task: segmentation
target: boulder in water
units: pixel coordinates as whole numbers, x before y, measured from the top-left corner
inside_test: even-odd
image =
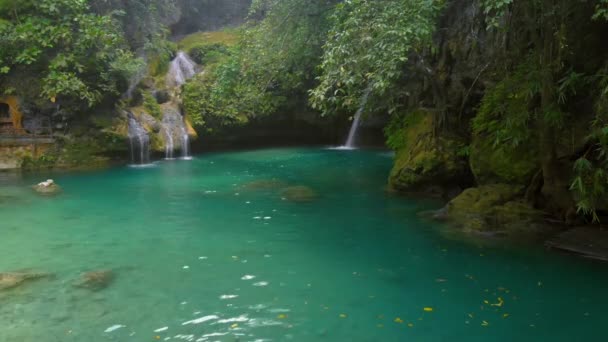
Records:
[[[41,194],[48,195],[52,195],[60,193],[62,190],[60,186],[55,183],[52,179],[49,179],[45,181],[37,184],[33,186],[33,189],[37,192]]]
[[[281,197],[288,201],[297,202],[310,202],[316,199],[318,195],[315,190],[309,187],[305,186],[292,186],[284,188],[281,192]]]
[[[74,285],[74,286],[91,290],[96,291],[104,289],[110,285],[113,281],[115,277],[113,270],[98,270],[84,273],[81,277]]]
[[[22,272],[8,272],[6,273],[0,273],[0,291],[9,289],[17,287],[27,282],[36,280],[48,277],[50,277],[49,273]]]

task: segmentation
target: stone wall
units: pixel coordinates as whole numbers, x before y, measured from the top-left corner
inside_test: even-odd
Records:
[[[51,139],[16,139],[0,138],[0,170],[20,169],[25,158],[30,158],[35,159],[40,157],[54,145],[54,141]]]

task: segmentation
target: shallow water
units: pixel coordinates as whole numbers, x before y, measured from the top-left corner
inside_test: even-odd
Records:
[[[165,161],[148,168],[118,168],[102,172],[15,177],[0,173],[0,272],[28,269],[52,273],[56,276],[0,292],[0,341],[436,341],[604,341],[600,329],[608,317],[607,266],[538,250],[486,249],[441,237],[436,225],[422,220],[415,213],[435,207],[435,203],[392,196],[385,192],[385,180],[392,161],[386,152],[303,149],[284,149],[202,155],[191,161]],[[113,269],[117,278],[108,288],[97,291],[73,287],[84,271]],[[54,198],[38,197],[26,186],[51,176],[63,187],[64,193]],[[280,187],[302,185],[315,189],[319,197],[308,202],[292,202],[282,197]]]

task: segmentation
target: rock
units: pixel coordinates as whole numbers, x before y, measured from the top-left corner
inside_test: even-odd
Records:
[[[113,281],[115,277],[113,270],[98,270],[84,273],[81,277],[74,285],[74,286],[91,290],[96,291],[104,289],[110,285]]]
[[[61,187],[56,184],[52,179],[48,179],[48,180],[37,184],[33,186],[33,189],[37,192],[41,194],[48,195],[54,195],[59,193],[62,191]]]
[[[545,244],[547,247],[575,254],[587,258],[604,261],[608,261],[608,230],[596,226],[592,227],[586,226],[576,227],[561,233],[548,240]]]
[[[253,191],[264,190],[274,190],[286,187],[287,183],[284,181],[275,178],[271,179],[263,179],[249,182],[240,186],[244,190],[249,190]]]
[[[527,233],[535,234],[543,230],[542,222],[544,213],[536,209],[521,199],[523,187],[505,184],[492,184],[468,189],[448,203],[443,212],[441,217],[462,227],[465,232],[483,235],[487,232],[505,232],[509,234]]]
[[[459,185],[469,186],[471,182],[471,177],[469,173],[466,159],[459,155],[459,149],[466,145],[458,137],[446,135],[435,136],[434,131],[433,114],[422,111],[410,113],[403,130],[404,146],[396,151],[395,163],[390,175],[389,182],[392,189],[403,192],[425,193],[439,196],[447,197],[451,190]]]
[[[281,197],[289,201],[296,202],[309,202],[315,200],[318,196],[316,192],[312,188],[305,186],[292,186],[283,189],[280,193]]]
[[[537,157],[538,154],[534,148],[535,144],[527,144],[517,148],[507,147],[503,148],[493,146],[490,138],[483,136],[474,136],[471,144],[469,161],[471,169],[478,184],[505,183],[523,185],[528,185],[534,175],[540,168],[540,163]]]
[[[36,280],[52,276],[48,273],[44,273],[22,272],[9,272],[7,273],[0,273],[0,291],[9,289],[17,287],[25,283]]]

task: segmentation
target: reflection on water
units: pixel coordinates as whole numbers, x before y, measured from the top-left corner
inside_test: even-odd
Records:
[[[0,280],[11,287],[0,290],[0,341],[376,341],[546,341],[601,340],[598,328],[608,317],[603,289],[608,280],[605,266],[533,250],[525,251],[472,245],[437,234],[441,227],[417,217],[417,211],[433,208],[437,204],[392,196],[383,191],[391,161],[385,152],[288,149],[199,156],[191,161],[165,161],[144,169],[127,167],[91,173],[51,175],[65,191],[57,198],[39,197],[28,186],[50,175],[0,174],[0,272],[13,272]],[[296,202],[284,196],[285,190],[296,188],[316,194]]]

